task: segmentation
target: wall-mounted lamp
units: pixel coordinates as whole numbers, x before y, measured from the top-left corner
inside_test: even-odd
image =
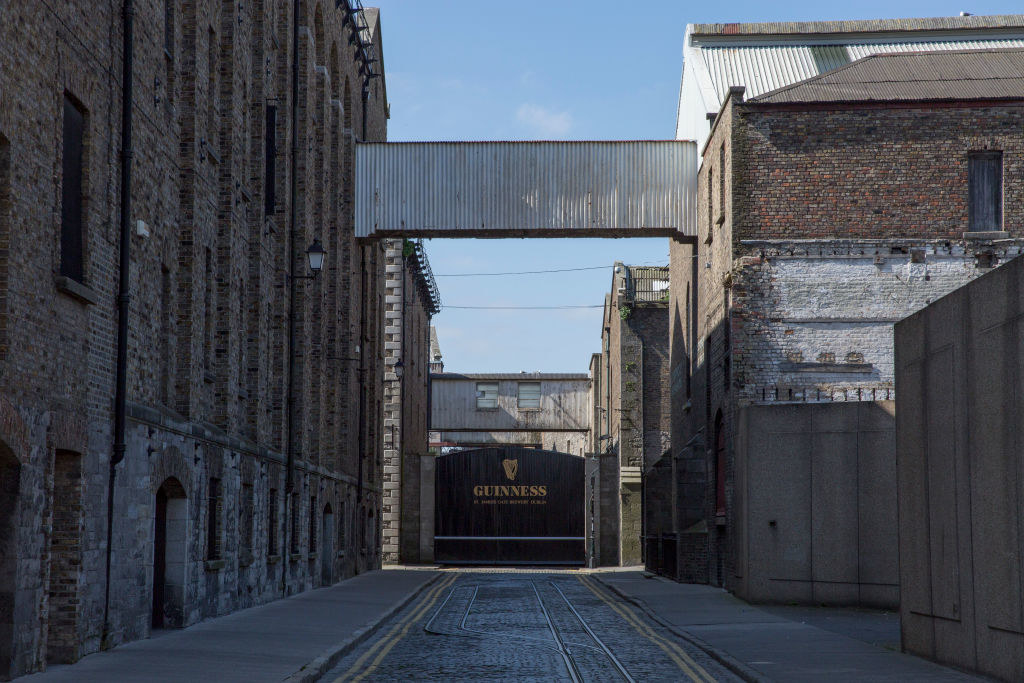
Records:
[[[291,275],[296,279],[315,279],[323,267],[324,260],[326,253],[319,239],[315,239],[306,252],[311,275]]]
[[[402,379],[404,371],[403,361],[400,359],[394,364],[393,369],[398,379]]]

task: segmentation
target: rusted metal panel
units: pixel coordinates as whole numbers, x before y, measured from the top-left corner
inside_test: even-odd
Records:
[[[686,141],[613,141],[609,142],[454,142],[432,143],[362,143],[356,146],[356,233],[360,238],[376,235],[513,237],[518,236],[623,236],[693,234],[696,161],[696,144]]]

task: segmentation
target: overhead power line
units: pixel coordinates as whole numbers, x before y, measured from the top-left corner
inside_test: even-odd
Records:
[[[434,278],[443,277],[475,277],[498,276],[530,275],[552,273],[572,272],[596,270],[601,270],[613,267],[612,263],[598,266],[526,271],[494,272],[458,273],[434,274]],[[638,265],[659,264],[664,264],[666,261],[649,261]]]
[[[583,309],[604,308],[603,304],[595,305],[566,305],[544,306],[464,306],[443,304],[443,309],[482,310],[554,310],[577,309]]]
[[[581,271],[605,269],[612,267],[610,264],[599,266],[559,269],[530,271],[500,272],[457,273],[441,274],[435,274],[435,277],[469,277],[521,275]]]

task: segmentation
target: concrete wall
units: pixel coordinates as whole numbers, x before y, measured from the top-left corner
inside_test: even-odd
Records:
[[[727,585],[740,597],[755,602],[872,606],[894,609],[899,603],[897,556],[895,431],[892,402],[853,402],[825,404],[794,404],[742,407],[737,414],[733,519],[736,568]]]
[[[1024,379],[1024,354],[1019,341],[1024,337],[1024,260],[1019,258],[934,303],[896,325],[897,438],[902,646],[906,651],[1010,681],[1024,680],[1024,483],[1024,456],[1020,427],[1024,406],[1019,387]]]

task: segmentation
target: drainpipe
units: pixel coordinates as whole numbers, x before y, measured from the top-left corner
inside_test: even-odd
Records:
[[[285,525],[283,537],[284,544],[282,552],[286,554],[290,552],[290,541],[288,537],[291,526],[289,518],[293,508],[290,498],[294,493],[294,433],[295,429],[294,410],[294,383],[295,361],[294,352],[295,334],[295,321],[296,279],[291,276],[295,259],[294,253],[297,236],[297,169],[299,116],[298,111],[299,90],[298,86],[299,72],[299,24],[300,0],[293,0],[292,47],[291,122],[290,190],[289,233],[286,277],[289,290],[288,371],[286,410],[287,416],[285,503]],[[281,583],[283,591],[286,582],[288,559],[283,563]]]
[[[109,645],[109,617],[114,505],[114,489],[117,464],[123,460],[126,452],[126,382],[129,308],[130,304],[130,229],[132,162],[133,32],[134,9],[132,0],[125,0],[123,7],[122,88],[121,156],[120,181],[120,221],[118,314],[113,445],[109,468],[107,507],[107,541],[105,565],[105,586],[102,646]]]
[[[357,509],[362,500],[363,490],[363,464],[365,459],[367,422],[366,405],[367,389],[366,382],[367,370],[366,365],[367,351],[366,347],[368,326],[367,321],[367,291],[368,279],[366,246],[361,244],[360,312],[359,382],[358,447]]]

